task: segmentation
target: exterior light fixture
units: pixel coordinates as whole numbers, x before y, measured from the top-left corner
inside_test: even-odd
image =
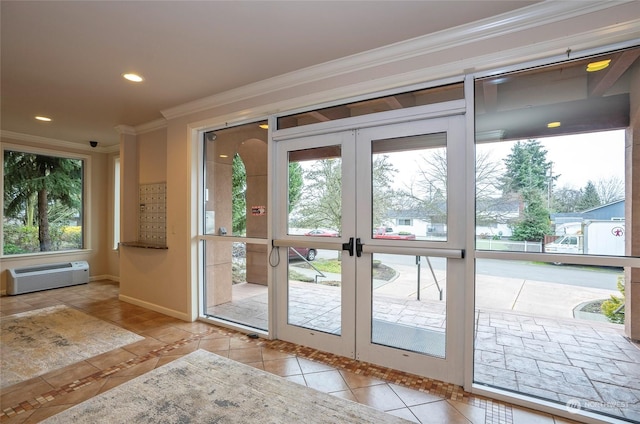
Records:
[[[561,126],[561,122],[557,121],[553,121],[555,122],[550,122],[547,124],[547,128],[556,128]]]
[[[592,62],[587,65],[586,71],[589,72],[594,72],[602,70],[606,68],[610,65],[611,59],[607,59],[607,60],[598,61],[596,62]]]
[[[228,158],[228,155],[224,154],[219,155],[220,158]]]
[[[134,73],[126,73],[122,74],[123,78],[127,79],[128,81],[135,82],[141,82],[144,80],[141,76]]]
[[[51,122],[52,120],[51,118],[44,116],[35,116],[35,119],[40,121],[47,122]]]
[[[259,128],[263,129],[267,129],[269,128],[268,124],[259,124]]]

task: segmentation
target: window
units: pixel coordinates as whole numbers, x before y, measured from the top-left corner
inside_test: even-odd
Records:
[[[410,92],[395,94],[372,99],[368,99],[321,109],[308,111],[278,118],[278,129],[283,129],[336,120],[345,118],[419,106],[460,99],[464,98],[463,83],[456,83],[448,85],[422,89]]]
[[[474,384],[485,389],[507,391],[553,402],[571,412],[588,411],[623,420],[638,421],[637,399],[632,397],[640,385],[625,371],[639,368],[638,357],[625,354],[637,348],[625,337],[624,322],[636,322],[634,299],[624,292],[638,271],[628,257],[636,243],[625,243],[626,231],[638,226],[633,214],[625,215],[625,204],[631,203],[632,170],[638,166],[637,160],[626,160],[625,146],[638,145],[629,128],[633,111],[630,106],[637,95],[638,48],[480,79],[475,81],[476,141],[476,207]]]
[[[24,151],[19,149],[5,148],[3,152],[4,209],[3,223],[3,255],[27,254],[41,252],[70,250],[83,248],[83,187],[85,162],[82,158],[58,155],[50,152],[46,154],[36,151]]]
[[[412,224],[412,220],[410,219],[397,218],[397,225],[402,226],[411,226]]]
[[[203,137],[203,224],[201,229],[203,242],[203,275],[202,296],[204,300],[202,314],[207,317],[223,320],[267,331],[267,284],[269,268],[267,254],[267,221],[269,204],[267,197],[267,139],[266,122],[262,121],[208,132]]]
[[[120,239],[120,158],[116,157],[114,160],[114,198],[113,221],[113,249],[117,249]]]

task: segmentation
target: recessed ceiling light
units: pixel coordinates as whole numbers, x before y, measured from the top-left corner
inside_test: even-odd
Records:
[[[53,120],[52,119],[48,117],[44,116],[35,116],[35,119],[41,121],[45,122],[49,122]]]
[[[592,62],[587,65],[586,71],[589,72],[594,72],[602,70],[608,67],[611,61],[611,59],[607,59],[607,60],[598,61],[596,62]]]
[[[561,126],[561,122],[557,121],[553,121],[555,122],[549,122],[547,125],[548,128],[556,128]]]
[[[144,80],[141,76],[134,73],[126,73],[122,75],[125,79],[126,79],[133,82],[141,82]]]
[[[269,128],[268,124],[259,124],[259,127],[262,129],[267,129]]]

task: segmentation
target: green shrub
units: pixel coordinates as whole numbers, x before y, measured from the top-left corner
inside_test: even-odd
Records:
[[[3,229],[4,231],[4,243],[3,252],[5,255],[10,254],[31,253],[39,251],[38,227],[32,226],[27,226],[12,224],[5,224]]]
[[[620,324],[624,324],[624,310],[623,306],[625,301],[625,296],[624,277],[619,277],[618,279],[617,286],[622,296],[620,297],[613,295],[610,296],[610,298],[602,303],[601,309],[604,315],[608,318],[610,322]]]
[[[62,228],[62,233],[60,238],[63,245],[68,248],[82,248],[82,226],[66,226]]]

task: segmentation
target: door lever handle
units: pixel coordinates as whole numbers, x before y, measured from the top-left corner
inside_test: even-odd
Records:
[[[354,239],[355,238],[351,237],[348,243],[343,243],[342,246],[342,250],[346,250],[349,251],[349,256],[353,256],[354,254]]]
[[[360,258],[363,250],[363,245],[360,238],[356,238],[356,256]]]

